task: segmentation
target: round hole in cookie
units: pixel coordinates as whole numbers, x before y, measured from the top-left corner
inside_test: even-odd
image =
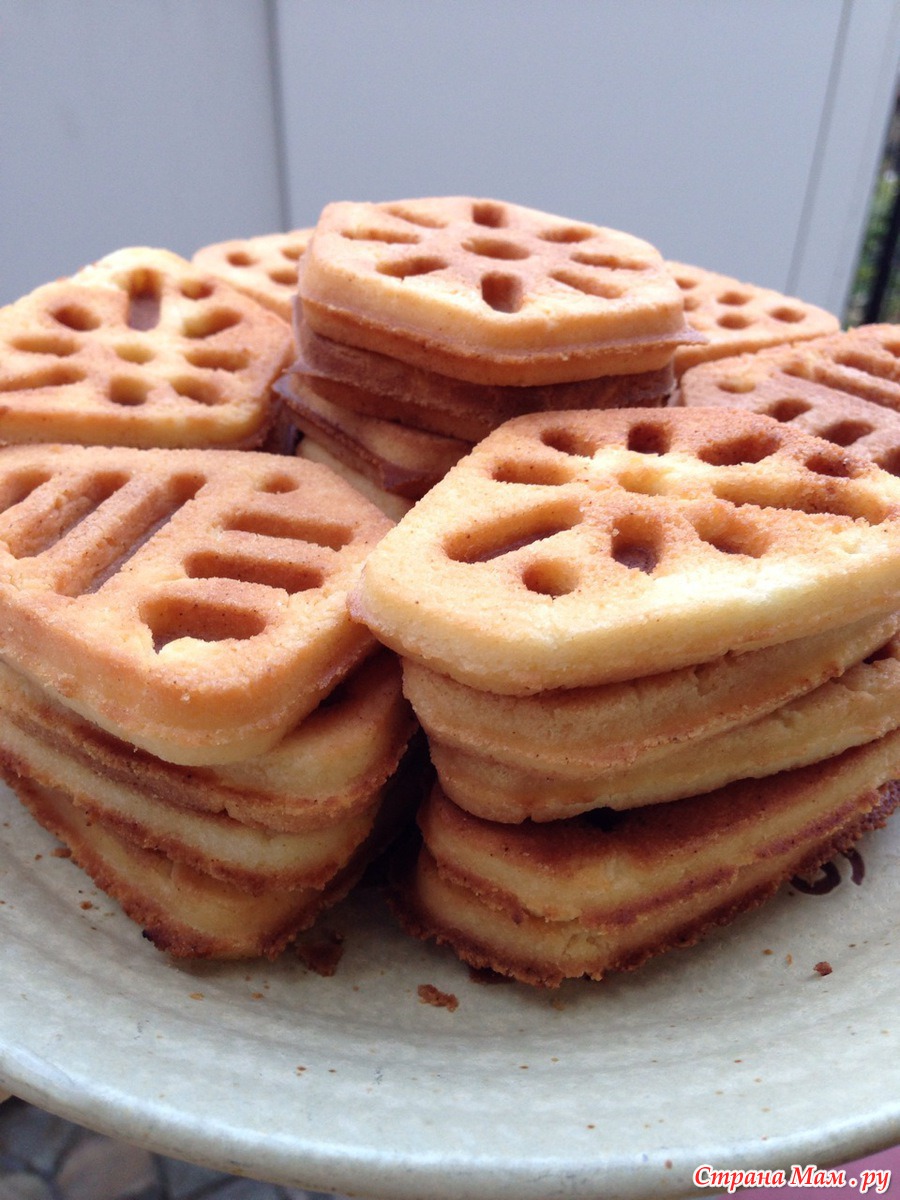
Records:
[[[188,577],[194,579],[229,579],[284,591],[291,595],[322,588],[325,576],[321,568],[301,563],[286,561],[270,560],[263,556],[227,554],[213,550],[196,552],[185,559],[183,566]]]
[[[877,456],[875,461],[882,469],[895,476],[900,476],[900,447],[895,447]]]
[[[834,354],[833,361],[837,365],[869,375],[878,375],[877,363],[872,352],[857,351],[852,349],[841,353]]]
[[[463,249],[478,256],[501,260],[516,261],[530,257],[530,250],[514,241],[498,238],[481,238],[471,238],[463,243]]]
[[[142,365],[152,360],[155,356],[154,350],[145,343],[129,343],[117,344],[114,349],[116,356],[123,361],[135,364]]]
[[[756,384],[752,378],[748,377],[730,376],[732,377],[724,377],[715,381],[715,386],[722,392],[726,394],[746,394],[755,390]]]
[[[444,553],[451,561],[470,564],[488,562],[569,531],[581,524],[582,514],[577,504],[556,502],[544,505],[531,511],[512,513],[503,518],[484,521],[481,525],[471,525],[446,539],[443,546]]]
[[[198,312],[185,318],[182,327],[182,331],[186,337],[194,339],[204,339],[223,332],[240,324],[243,318],[239,312],[225,308],[218,308]]]
[[[264,616],[253,610],[226,606],[206,601],[198,595],[182,601],[174,598],[158,598],[144,605],[140,613],[140,618],[150,631],[155,652],[160,653],[172,642],[187,638],[203,642],[216,642],[226,640],[246,640],[263,632],[267,624]]]
[[[123,407],[138,407],[146,403],[149,387],[145,381],[127,376],[120,376],[110,379],[107,391],[107,397],[113,404]]]
[[[298,281],[298,273],[296,268],[285,267],[272,269],[268,273],[268,278],[275,284],[279,286],[292,287],[296,286]]]
[[[289,261],[295,263],[299,261],[306,249],[306,242],[299,242],[284,245],[280,248],[280,252],[283,257]]]
[[[505,206],[499,203],[490,201],[476,201],[472,207],[472,219],[473,223],[481,226],[493,228],[501,228],[507,225],[507,211]]]
[[[628,432],[626,445],[628,450],[639,453],[660,455],[668,452],[670,443],[668,430],[662,425],[651,421],[640,421],[631,427]]]
[[[32,374],[25,376],[17,376],[0,383],[0,394],[5,393],[64,387],[83,382],[85,378],[85,371],[70,363],[57,362],[38,367]]]
[[[393,216],[417,226],[430,229],[440,229],[445,227],[447,222],[438,215],[402,204],[393,203],[384,206],[384,211]]]
[[[809,411],[811,406],[807,401],[792,397],[779,400],[770,405],[766,410],[766,414],[783,423],[789,422]]]
[[[221,370],[231,373],[243,370],[249,364],[249,353],[245,350],[234,350],[221,347],[196,347],[188,350],[185,354],[185,360],[191,365],[202,370]]]
[[[579,573],[575,564],[565,560],[548,559],[534,562],[527,565],[522,572],[521,577],[522,584],[530,592],[552,598],[564,596],[576,590],[579,584]]]
[[[758,558],[765,554],[770,544],[769,536],[760,527],[758,523],[744,520],[732,511],[704,514],[694,521],[694,528],[700,540],[720,553]]]
[[[567,270],[563,270],[550,274],[553,280],[586,295],[595,296],[599,298],[612,300],[620,298],[626,290],[620,283]]]
[[[183,398],[208,407],[221,403],[224,398],[219,388],[211,381],[207,379],[198,379],[191,376],[181,376],[171,380],[171,386],[176,393]]]
[[[236,267],[245,268],[254,265],[258,260],[246,250],[235,250],[228,253],[226,257],[229,265]]]
[[[565,225],[545,229],[539,233],[540,240],[556,244],[572,244],[586,241],[595,236],[597,231],[589,227],[573,225]]]
[[[275,474],[261,482],[259,486],[259,491],[264,493],[273,494],[285,494],[296,490],[298,485],[296,480],[287,474]]]
[[[630,570],[637,570],[646,574],[652,574],[660,562],[663,545],[663,532],[654,520],[638,515],[622,517],[612,531],[610,542],[610,557],[618,564]]]
[[[851,479],[857,477],[864,468],[864,462],[850,457],[836,450],[833,454],[824,451],[812,454],[806,459],[804,464],[808,470],[815,474],[831,478],[838,478]]]
[[[209,298],[213,293],[215,289],[214,284],[210,280],[199,278],[191,278],[183,281],[180,286],[181,294],[187,299],[198,301]]]
[[[753,323],[752,319],[746,315],[734,312],[730,312],[719,317],[716,322],[721,328],[737,331],[746,328]]]
[[[755,464],[769,457],[778,451],[781,445],[781,437],[764,431],[759,431],[738,436],[732,439],[710,443],[697,451],[697,457],[708,465],[725,467]]]
[[[494,311],[502,313],[513,314],[519,311],[524,301],[524,285],[518,276],[500,272],[489,272],[481,278],[481,293],[483,301]]]
[[[717,298],[719,303],[726,306],[740,306],[749,302],[751,298],[750,294],[742,291],[730,290],[720,294]]]
[[[12,348],[21,352],[51,355],[55,357],[66,357],[78,351],[78,343],[73,340],[62,335],[44,334],[37,333],[24,335],[16,338],[11,342]]]
[[[376,269],[379,274],[393,278],[404,279],[433,273],[444,269],[447,265],[444,259],[434,256],[416,256],[395,261],[379,263]]]
[[[569,429],[564,427],[551,427],[543,431],[540,436],[540,440],[545,446],[564,454],[577,457],[592,457],[598,449],[598,444],[597,440],[574,429]]]
[[[102,322],[100,318],[83,304],[68,304],[52,311],[50,315],[60,324],[67,328],[77,332],[88,332],[98,329]]]
[[[546,462],[517,459],[498,463],[493,469],[491,478],[496,482],[517,484],[557,486],[570,482],[574,474],[572,466],[564,462]]]
[[[819,436],[837,445],[845,447],[852,445],[860,439],[872,433],[874,428],[870,423],[860,420],[846,419],[835,423],[820,432]]]
[[[801,308],[783,305],[770,311],[769,315],[774,319],[781,322],[789,324],[795,324],[801,322],[804,318],[805,314]]]

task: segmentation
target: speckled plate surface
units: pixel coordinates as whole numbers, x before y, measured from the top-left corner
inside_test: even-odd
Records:
[[[55,1113],[172,1156],[274,1182],[383,1200],[588,1200],[688,1194],[694,1168],[704,1162],[720,1169],[845,1162],[900,1141],[900,936],[900,822],[863,840],[865,878],[855,885],[846,860],[839,860],[843,882],[827,895],[811,897],[786,888],[776,900],[695,949],[667,955],[634,975],[547,992],[473,982],[452,955],[406,940],[367,889],[324,924],[344,935],[344,953],[334,977],[317,976],[291,954],[275,965],[177,967],[157,952],[86,879],[4,791],[0,797],[0,1085]],[[456,1010],[421,1003],[421,983],[457,996]],[[834,968],[824,977],[813,968],[824,959]]]

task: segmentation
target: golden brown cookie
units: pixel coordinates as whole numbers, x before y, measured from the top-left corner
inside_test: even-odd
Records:
[[[900,482],[864,459],[756,414],[712,408],[534,414],[509,422],[476,447],[386,536],[369,558],[350,600],[352,613],[397,652],[477,689],[520,695],[659,674],[735,652],[770,646],[846,624],[848,618],[892,612],[900,580]]]
[[[462,457],[473,447],[471,443],[406,427],[399,423],[357,413],[333,404],[319,394],[314,381],[290,373],[275,386],[284,402],[286,412],[303,435],[317,442],[352,470],[365,476],[383,492],[411,500],[419,499]]]
[[[474,383],[533,385],[655,370],[669,365],[675,348],[698,337],[684,322],[682,295],[654,246],[629,234],[500,201],[469,197],[438,197],[382,203],[335,202],[323,209],[302,260],[298,288],[304,319],[316,334]]]
[[[384,418],[424,431],[472,442],[480,440],[508,419],[529,412],[595,408],[660,406],[668,402],[676,386],[672,365],[634,374],[604,376],[572,382],[531,386],[513,386],[471,383],[408,364],[383,354],[339,343],[313,333],[301,318],[294,324],[299,353],[290,370],[335,406],[365,416]]]
[[[791,348],[782,347],[747,356],[743,355],[696,367],[683,376],[677,402],[687,406],[741,408],[765,414],[794,427],[865,455],[893,474],[900,474],[900,325],[863,326]]]
[[[138,246],[117,251],[69,278],[49,283],[0,310],[0,442],[58,442],[145,447],[253,447],[263,442],[274,414],[270,388],[290,358],[293,343],[290,327],[249,297],[169,251]]]
[[[506,822],[558,820],[604,807],[618,811],[670,802],[705,793],[740,779],[761,778],[834,756],[851,747],[871,742],[900,726],[900,644],[894,638],[871,659],[852,666],[840,676],[762,716],[709,737],[691,738],[658,747],[626,763],[599,770],[577,769],[569,762],[559,771],[538,767],[526,758],[518,763],[465,749],[429,736],[431,757],[445,794],[467,811],[490,820]]]
[[[324,887],[268,887],[261,891],[248,890],[168,857],[163,851],[144,848],[104,822],[87,817],[64,791],[51,789],[23,778],[16,783],[17,795],[36,820],[65,844],[74,860],[98,886],[120,904],[125,913],[142,927],[145,938],[175,958],[238,959],[278,955],[325,910],[343,898],[358,879],[376,850],[383,848],[383,834],[378,826],[352,857]]]
[[[300,459],[245,452],[134,449],[40,445],[0,449],[0,653],[64,703],[121,738],[166,759],[193,764],[235,761],[270,749],[374,648],[374,640],[346,611],[346,598],[368,553],[391,524],[383,514],[327,469]]]
[[[556,987],[566,978],[585,976],[597,979],[612,971],[633,968],[667,949],[691,945],[715,928],[764,901],[794,875],[811,871],[884,820],[900,800],[900,789],[890,782],[900,769],[900,734],[896,733],[830,760],[758,781],[743,781],[704,796],[618,814],[600,814],[540,825],[503,826],[466,814],[435,790],[419,816],[425,846],[411,869],[397,881],[393,903],[410,933],[449,945],[463,961],[477,968],[488,968],[527,983]]]
[[[679,376],[695,365],[725,357],[754,352],[772,346],[792,343],[836,332],[841,328],[837,317],[821,308],[794,297],[702,268],[676,262],[668,262],[667,267],[683,292],[686,317],[692,327],[705,335],[707,343],[681,347],[675,353],[675,373]]]
[[[254,236],[211,244],[196,251],[192,257],[193,263],[203,271],[219,277],[273,311],[285,321],[290,322],[297,288],[298,265],[312,234],[312,229],[297,229],[286,232]]]
[[[758,719],[835,678],[877,651],[900,629],[900,613],[865,619],[815,635],[740,654],[732,654],[670,672],[589,688],[554,689],[529,696],[508,696],[471,688],[406,658],[403,664],[403,689],[431,741],[532,772],[583,779],[668,755],[673,749],[715,736]]]

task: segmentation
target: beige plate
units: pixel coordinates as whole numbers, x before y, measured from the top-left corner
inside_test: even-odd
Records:
[[[696,1194],[691,1173],[703,1162],[722,1169],[838,1164],[900,1142],[900,932],[900,822],[860,843],[867,874],[858,887],[840,858],[841,884],[825,897],[786,891],[770,905],[692,951],[672,953],[634,975],[595,984],[570,983],[554,993],[474,983],[451,955],[405,940],[370,894],[338,910],[325,926],[345,933],[344,956],[331,979],[308,972],[292,955],[275,965],[175,967],[150,946],[31,821],[4,790],[0,797],[0,1087],[88,1127],[179,1158],[288,1185],[384,1200],[584,1200]],[[456,1011],[422,1004],[416,991],[428,983],[459,998]],[[824,978],[813,969],[823,959],[834,967]]]

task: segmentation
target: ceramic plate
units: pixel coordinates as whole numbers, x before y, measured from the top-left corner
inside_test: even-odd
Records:
[[[173,1157],[273,1182],[382,1200],[568,1200],[686,1194],[699,1164],[728,1169],[843,1163],[900,1141],[899,963],[900,821],[860,843],[865,877],[855,884],[848,860],[838,859],[842,882],[825,896],[786,890],[770,904],[690,951],[673,952],[634,974],[595,984],[571,983],[554,992],[474,982],[452,955],[410,941],[396,929],[374,892],[363,890],[324,924],[344,936],[343,957],[331,978],[308,971],[292,953],[274,965],[178,967],[159,954],[71,862],[52,854],[54,844],[4,791],[0,852],[0,1084],[49,1111]],[[457,997],[455,1010],[419,1000],[422,983]],[[826,976],[814,970],[824,960],[833,968]]]

